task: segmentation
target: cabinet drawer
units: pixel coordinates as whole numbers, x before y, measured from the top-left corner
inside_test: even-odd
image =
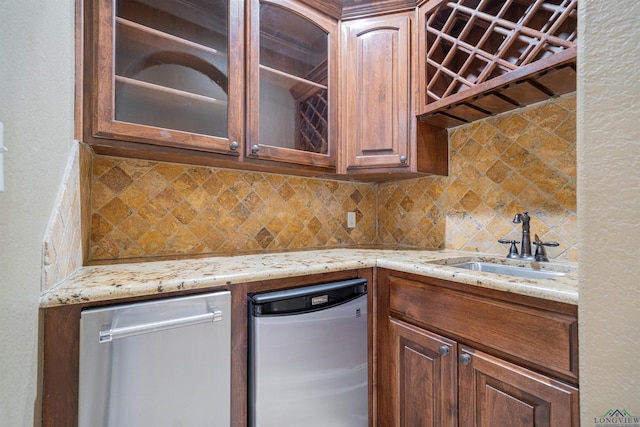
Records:
[[[465,292],[449,288],[392,276],[389,280],[389,299],[390,309],[393,315],[438,332],[442,333],[460,341],[482,346],[487,349],[496,351],[501,355],[511,356],[520,363],[577,383],[577,317],[569,315]]]

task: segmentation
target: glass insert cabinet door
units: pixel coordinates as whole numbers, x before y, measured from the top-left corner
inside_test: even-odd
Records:
[[[300,4],[284,0],[268,1],[253,0],[251,4],[251,18],[252,34],[250,57],[249,134],[247,150],[249,157],[330,168],[335,168],[334,142],[335,138],[335,81],[337,23]]]
[[[95,81],[98,89],[97,118],[97,134],[156,144],[232,153],[241,135],[242,73],[242,41],[239,37],[240,2],[235,0],[116,0],[112,2],[96,2],[98,51]]]

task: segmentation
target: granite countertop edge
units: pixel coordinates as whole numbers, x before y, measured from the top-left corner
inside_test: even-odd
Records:
[[[571,272],[558,278],[539,280],[518,278],[447,267],[446,261],[452,258],[476,258],[487,257],[500,260],[503,256],[451,250],[343,249],[274,253],[121,264],[82,267],[68,278],[42,293],[40,300],[40,308],[108,301],[116,302],[120,299],[132,297],[155,295],[182,290],[228,288],[234,284],[364,268],[379,267],[476,286],[576,305],[578,301],[578,284],[576,263],[552,261],[541,268],[552,266],[556,269],[566,269]]]

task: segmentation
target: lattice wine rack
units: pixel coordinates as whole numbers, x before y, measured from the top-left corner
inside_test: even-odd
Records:
[[[328,75],[327,60],[319,64],[305,76],[305,80],[316,83],[309,85],[298,84],[291,88],[291,93],[296,103],[296,136],[295,145],[296,149],[306,151],[323,154],[329,154],[328,129],[329,125],[328,116],[328,91],[327,87]]]
[[[424,121],[446,127],[459,124],[553,96],[575,90],[575,63],[577,32],[577,0],[431,0],[421,7],[421,24],[424,31],[421,65],[425,83],[422,89]]]
[[[321,89],[316,93],[308,97],[298,104],[297,111],[297,133],[296,148],[301,150],[324,154],[328,154],[328,123],[327,119],[328,111],[328,98],[326,89]]]

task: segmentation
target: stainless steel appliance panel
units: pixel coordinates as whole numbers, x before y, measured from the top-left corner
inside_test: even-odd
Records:
[[[79,427],[211,426],[226,427],[230,426],[230,293],[226,291],[87,310],[82,312],[80,334]]]
[[[298,314],[251,317],[250,388],[250,426],[257,427],[368,427],[368,369],[367,330],[367,294],[329,308]],[[322,292],[309,298],[322,301]]]

